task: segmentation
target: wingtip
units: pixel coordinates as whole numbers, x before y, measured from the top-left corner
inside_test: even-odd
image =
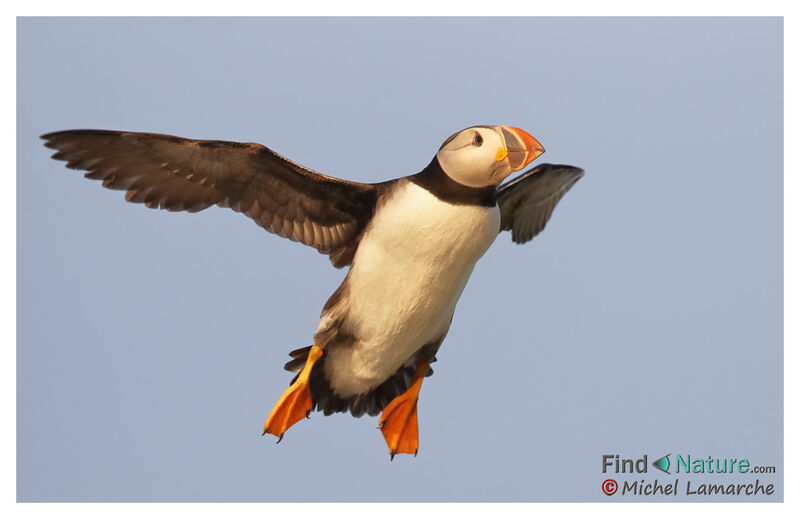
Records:
[[[42,140],[49,140],[56,139],[60,137],[73,137],[91,135],[118,135],[124,133],[116,130],[88,129],[70,129],[66,130],[62,130],[46,133],[39,136]]]
[[[44,146],[53,149],[57,149],[56,145],[54,144],[58,137],[65,133],[65,131],[56,131],[54,132],[50,132],[40,135],[39,138],[44,141]]]
[[[57,137],[62,134],[72,131],[73,130],[62,130],[58,131],[48,132],[40,135],[39,138],[43,140],[51,140]]]

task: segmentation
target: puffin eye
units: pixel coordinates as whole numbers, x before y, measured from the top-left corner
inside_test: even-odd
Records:
[[[483,142],[483,138],[482,137],[480,134],[476,134],[473,139],[472,142],[473,145],[477,146],[481,146]]]

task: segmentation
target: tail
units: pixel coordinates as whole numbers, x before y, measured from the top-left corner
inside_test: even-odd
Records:
[[[415,370],[414,366],[401,367],[391,376],[378,386],[365,393],[344,398],[337,395],[324,375],[324,368],[327,357],[327,351],[320,360],[316,362],[312,370],[309,381],[309,387],[311,391],[313,408],[323,412],[326,416],[339,412],[350,412],[354,417],[359,417],[365,414],[376,416],[396,397],[408,391]],[[307,346],[290,352],[291,360],[285,364],[284,369],[299,374],[305,365],[311,346]],[[425,377],[433,375],[433,369],[430,368]],[[290,384],[296,380],[297,374],[292,380]]]

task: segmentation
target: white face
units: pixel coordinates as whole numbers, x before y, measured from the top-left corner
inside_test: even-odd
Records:
[[[540,144],[531,136],[519,129],[505,126],[476,126],[460,131],[446,140],[436,155],[443,170],[452,180],[464,185],[477,188],[499,185],[511,172],[521,169],[544,151]]]

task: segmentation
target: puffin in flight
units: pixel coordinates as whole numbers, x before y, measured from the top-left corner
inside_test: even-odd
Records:
[[[423,378],[432,374],[430,366],[449,329],[456,304],[475,265],[502,230],[510,230],[514,243],[525,243],[542,231],[557,203],[584,172],[573,166],[543,164],[500,186],[511,173],[521,170],[545,151],[537,140],[521,129],[507,126],[474,126],[458,132],[446,139],[425,169],[413,175],[374,184],[359,183],[326,176],[295,163],[260,144],[188,139],[162,134],[96,130],[70,130],[44,134],[45,146],[58,150],[52,158],[67,161],[66,167],[87,171],[86,178],[102,180],[103,187],[126,191],[126,199],[153,208],[194,212],[216,205],[245,214],[266,230],[313,247],[329,257],[335,268],[350,266],[347,276],[324,305],[312,345],[294,350],[285,368],[297,374],[267,417],[263,432],[282,438],[286,430],[316,409],[328,414],[348,411],[357,417],[382,413],[378,423],[393,458],[396,453],[418,453],[417,403]]]

